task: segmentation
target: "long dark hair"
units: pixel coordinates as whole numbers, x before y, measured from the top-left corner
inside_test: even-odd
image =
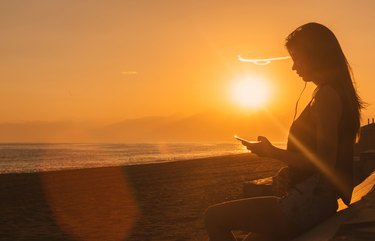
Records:
[[[290,54],[297,53],[307,58],[309,64],[313,65],[314,71],[318,71],[326,77],[324,84],[328,84],[335,88],[341,98],[343,106],[343,115],[341,119],[341,123],[345,129],[349,132],[352,138],[356,137],[360,128],[361,110],[366,105],[359,96],[356,90],[352,70],[345,56],[337,39],[331,30],[321,24],[312,22],[303,25],[299,27],[286,38],[286,47],[290,53]]]

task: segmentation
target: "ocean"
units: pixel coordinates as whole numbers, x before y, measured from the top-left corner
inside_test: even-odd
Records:
[[[25,173],[49,171],[112,166],[135,165],[160,162],[166,162],[199,158],[224,155],[244,153],[248,151],[239,143],[213,143],[209,144],[193,143],[161,143],[153,144],[149,143],[133,144],[87,144],[83,143],[55,144],[35,144],[31,143],[27,144],[0,144],[0,173]],[[284,143],[277,143],[276,146],[285,147]]]

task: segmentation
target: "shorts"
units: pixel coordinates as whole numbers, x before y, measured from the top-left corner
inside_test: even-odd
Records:
[[[279,202],[281,209],[290,223],[300,232],[303,232],[318,224],[332,215],[335,214],[338,207],[336,193],[329,185],[322,185],[317,176],[312,176],[296,186],[296,187],[290,189],[286,196],[282,197]]]

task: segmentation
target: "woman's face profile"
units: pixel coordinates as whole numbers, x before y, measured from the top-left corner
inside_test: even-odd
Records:
[[[292,57],[293,62],[292,69],[292,70],[296,72],[298,76],[300,76],[305,82],[311,81],[309,72],[310,72],[308,68],[308,64],[305,58],[304,59],[301,55],[295,54],[293,54]]]
[[[293,62],[292,70],[297,72],[296,73],[306,82],[311,82],[309,81],[315,82],[318,80],[317,71],[315,70],[314,72],[314,65],[312,62],[305,54],[297,52],[295,52],[291,55]]]

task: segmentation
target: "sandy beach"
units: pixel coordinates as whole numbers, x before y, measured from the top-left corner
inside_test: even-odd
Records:
[[[283,164],[277,161],[261,159],[249,154],[234,155],[173,162],[120,167],[97,168],[76,170],[35,173],[13,174],[0,174],[0,240],[129,240],[133,241],[148,240],[178,241],[187,240],[207,240],[203,222],[203,214],[205,209],[212,204],[242,197],[243,182],[273,175]]]

